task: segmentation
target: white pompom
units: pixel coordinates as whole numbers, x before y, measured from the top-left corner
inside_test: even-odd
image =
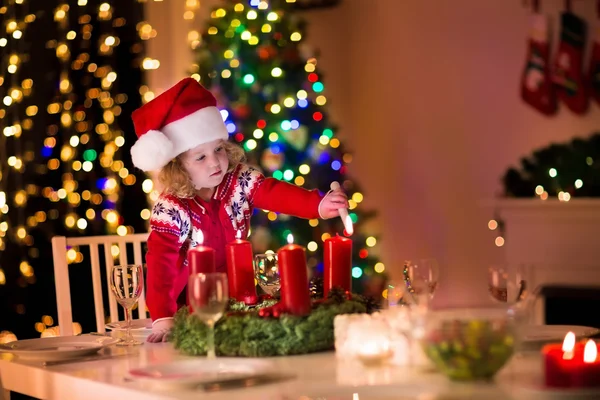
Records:
[[[157,130],[150,130],[141,136],[131,148],[131,155],[133,163],[136,167],[144,171],[152,171],[157,170],[168,164],[168,162],[176,155],[173,155],[173,143],[161,132]]]

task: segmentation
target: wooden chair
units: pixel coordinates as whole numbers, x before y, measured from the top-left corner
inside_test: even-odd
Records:
[[[112,252],[112,247],[117,245],[119,249],[119,256],[117,265],[136,264],[143,265],[142,244],[147,241],[148,233],[120,236],[114,235],[67,238],[63,236],[52,237],[52,247],[54,268],[59,331],[60,336],[73,336],[73,319],[67,254],[70,248],[76,246],[80,249],[88,246],[91,267],[96,325],[98,332],[105,332],[105,320],[101,273],[101,265],[104,264],[104,272],[109,280],[111,268],[115,264]],[[110,322],[115,322],[119,320],[119,308],[115,296],[109,288],[108,293],[108,300],[110,316]],[[145,289],[138,300],[138,319],[146,318]],[[128,256],[128,251],[133,247],[133,261]],[[102,255],[100,251],[101,245],[103,249]]]

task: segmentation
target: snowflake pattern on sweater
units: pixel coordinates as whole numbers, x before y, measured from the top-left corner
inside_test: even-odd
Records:
[[[264,176],[257,170],[246,165],[239,165],[235,170],[227,174],[215,192],[214,198],[218,198],[222,203],[235,231],[247,232],[252,212],[252,197],[255,191],[264,180]],[[201,233],[200,216],[190,209],[189,202],[194,199],[182,199],[169,194],[161,194],[153,208],[150,224],[151,229],[176,236],[179,243],[183,244],[189,240],[189,248],[197,247]]]

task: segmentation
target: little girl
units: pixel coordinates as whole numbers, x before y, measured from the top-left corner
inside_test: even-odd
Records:
[[[153,323],[152,334],[146,339],[150,342],[164,341],[173,323],[172,317],[185,300],[181,298],[188,279],[187,251],[198,245],[199,238],[203,236],[203,244],[215,249],[217,270],[225,273],[225,245],[237,237],[246,237],[250,228],[249,223],[254,207],[308,219],[320,218],[329,219],[339,215],[339,209],[348,207],[347,197],[341,190],[333,191],[323,197],[317,190],[309,191],[273,178],[266,178],[259,172],[243,163],[245,159],[243,149],[228,141],[229,136],[213,95],[192,78],[187,78],[133,112],[132,117],[138,139],[131,149],[133,165],[145,171],[159,171],[158,177],[164,189],[152,211],[147,255],[146,300]]]

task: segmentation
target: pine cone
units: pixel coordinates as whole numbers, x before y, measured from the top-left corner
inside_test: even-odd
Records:
[[[340,287],[334,287],[329,290],[328,295],[328,300],[332,300],[334,302],[339,304],[342,303],[347,300],[347,295],[345,291],[345,290]]]
[[[322,275],[316,275],[312,277],[309,284],[309,288],[310,296],[313,298],[322,298],[324,293],[324,283]]]

